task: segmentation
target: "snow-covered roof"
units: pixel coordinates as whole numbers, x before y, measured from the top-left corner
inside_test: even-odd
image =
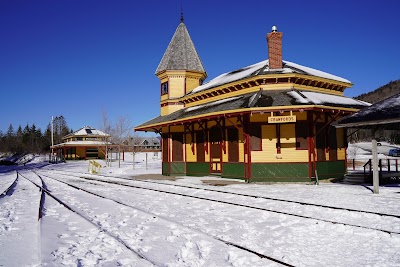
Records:
[[[336,127],[353,127],[379,124],[398,123],[400,122],[400,93],[372,105],[363,109],[349,116],[343,118],[336,123]]]
[[[272,73],[297,73],[320,77],[328,79],[351,84],[349,80],[318,70],[300,65],[295,63],[283,60],[283,69],[269,69],[269,60],[265,60],[255,64],[233,71],[226,73],[222,74],[215,78],[194,89],[190,94],[196,93],[201,91],[246,78],[254,76],[262,75]]]
[[[101,146],[110,145],[113,143],[101,141],[94,141],[86,140],[84,141],[74,141],[66,142],[55,145],[54,146],[54,147],[71,146]]]
[[[260,108],[260,109],[287,106],[292,106],[294,109],[297,106],[320,106],[335,107],[339,109],[344,108],[360,109],[370,105],[369,103],[343,96],[334,95],[323,93],[304,91],[289,88],[291,89],[275,90],[260,90],[256,92],[252,92],[238,96],[219,100],[196,106],[184,108],[182,109],[167,115],[157,117],[138,126],[137,128],[149,125],[166,123],[192,117],[201,116],[212,113],[219,112],[224,112],[228,113],[233,111]]]
[[[343,96],[334,95],[314,92],[304,91],[293,90],[293,91],[288,92],[289,95],[296,99],[297,102],[303,104],[313,104],[317,105],[330,104],[335,104],[344,106],[349,105],[364,106],[368,106],[372,104],[366,102],[351,98]]]
[[[64,139],[67,138],[74,136],[109,136],[109,134],[107,134],[101,131],[89,126],[85,126],[80,129],[70,134],[65,136]]]

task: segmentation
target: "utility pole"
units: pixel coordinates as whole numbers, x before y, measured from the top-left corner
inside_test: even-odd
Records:
[[[53,125],[53,121],[54,119],[52,115],[51,122],[51,144],[52,146],[51,150],[52,156],[54,152],[53,151],[54,142],[53,138],[54,140],[53,135],[54,137],[53,130],[54,132]]]

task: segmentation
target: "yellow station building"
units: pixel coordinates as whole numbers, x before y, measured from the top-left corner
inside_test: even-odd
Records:
[[[110,135],[94,128],[89,126],[84,126],[79,130],[67,135],[62,138],[62,143],[51,146],[52,151],[59,158],[70,160],[89,159],[104,159],[106,152],[106,145],[110,146],[112,144],[108,140]]]
[[[343,78],[282,59],[282,32],[278,32],[276,26],[267,34],[268,50],[268,59],[261,58],[260,62],[221,75],[205,83],[207,75],[199,56],[192,41],[182,17],[155,73],[160,80],[160,101],[161,111],[159,116],[135,127],[135,131],[152,131],[162,134],[162,175],[190,175],[201,176],[213,174],[224,177],[245,179],[249,181],[309,181],[316,178],[322,179],[342,177],[346,170],[346,134],[344,130],[331,127],[333,122],[344,116],[355,112],[370,104],[343,96],[344,90],[352,86],[351,82]]]

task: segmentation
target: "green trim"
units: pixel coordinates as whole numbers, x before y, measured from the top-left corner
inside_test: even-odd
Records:
[[[252,163],[252,176],[249,181],[252,182],[309,182],[311,181],[308,175],[308,163]],[[162,174],[166,176],[175,175],[205,176],[210,175],[210,162],[190,162],[186,163],[182,162],[162,162]],[[319,180],[334,178],[338,179],[342,178],[345,173],[345,161],[330,161],[326,162],[316,162]],[[244,163],[223,163],[221,178],[244,179]]]
[[[169,163],[167,162],[162,162],[162,175],[167,176],[169,176],[170,175],[169,170]]]
[[[252,163],[252,177],[250,178],[250,182],[308,182],[311,180],[308,176],[308,163]]]
[[[334,161],[320,162],[316,162],[318,178],[320,180],[332,178],[337,178],[335,179],[343,178],[344,175],[346,171],[346,165],[344,160],[340,160],[342,161]]]
[[[243,179],[244,177],[244,163],[223,163],[223,168],[222,177],[236,179]]]
[[[199,162],[201,163],[195,162],[187,162],[186,165],[186,173],[187,175],[196,176],[206,176],[210,174],[210,163],[206,162]]]
[[[170,165],[170,175],[184,175],[186,174],[185,167],[186,164],[183,162],[171,162]]]

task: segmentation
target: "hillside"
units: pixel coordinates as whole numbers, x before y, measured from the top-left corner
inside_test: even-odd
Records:
[[[394,95],[400,93],[400,80],[394,80],[396,81],[392,81],[387,84],[382,86],[375,90],[364,94],[362,94],[354,98],[356,99],[368,102],[373,104],[374,103],[378,102]]]

